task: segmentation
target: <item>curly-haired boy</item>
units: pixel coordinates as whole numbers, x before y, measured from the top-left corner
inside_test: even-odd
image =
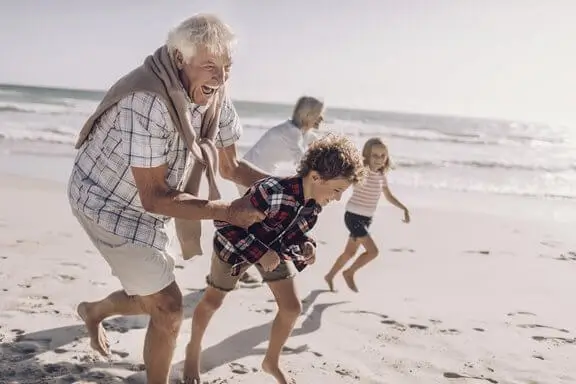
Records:
[[[254,263],[277,300],[278,312],[273,322],[268,349],[262,364],[263,370],[271,375],[281,384],[288,383],[288,378],[279,365],[279,359],[282,348],[287,340],[301,311],[301,304],[292,278],[300,271],[315,261],[316,243],[307,234],[317,222],[317,218],[323,207],[332,201],[340,199],[344,191],[364,177],[365,170],[361,154],[353,142],[344,136],[330,134],[311,144],[301,161],[296,176],[287,178],[268,177],[257,182],[249,189],[252,204],[266,214],[265,220],[244,229],[225,222],[215,222],[216,228],[210,274],[207,278],[208,286],[196,308],[193,317],[191,340],[187,347],[184,373],[185,383],[200,383],[199,370],[202,339],[211,317],[221,305],[226,294],[235,288],[240,275]]]

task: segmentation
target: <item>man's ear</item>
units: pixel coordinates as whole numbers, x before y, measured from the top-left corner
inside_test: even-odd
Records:
[[[184,66],[184,59],[182,54],[180,51],[176,51],[175,56],[175,62],[178,70],[182,70]]]

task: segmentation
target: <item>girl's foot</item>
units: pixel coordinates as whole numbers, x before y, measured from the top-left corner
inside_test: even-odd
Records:
[[[342,274],[347,285],[352,291],[357,292],[358,292],[358,289],[355,283],[354,278],[354,273],[349,271],[344,271]]]

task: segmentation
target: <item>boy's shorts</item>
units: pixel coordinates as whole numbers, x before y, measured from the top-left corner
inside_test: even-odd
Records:
[[[215,253],[213,253],[211,260],[210,274],[206,278],[208,285],[212,287],[225,292],[229,292],[236,289],[237,283],[244,272],[253,265],[253,264],[247,263],[241,267],[239,272],[236,276],[232,276],[232,268],[233,266],[220,259],[220,257]],[[269,272],[265,271],[258,263],[254,264],[258,270],[262,277],[263,281],[267,283],[294,278],[297,273],[297,269],[291,261],[282,260],[275,270]]]

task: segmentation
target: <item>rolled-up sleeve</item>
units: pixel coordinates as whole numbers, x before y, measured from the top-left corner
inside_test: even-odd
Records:
[[[227,147],[237,142],[240,138],[242,134],[242,128],[239,117],[232,101],[227,95],[223,102],[220,116],[219,127],[219,131],[215,139],[215,145],[220,148]]]

